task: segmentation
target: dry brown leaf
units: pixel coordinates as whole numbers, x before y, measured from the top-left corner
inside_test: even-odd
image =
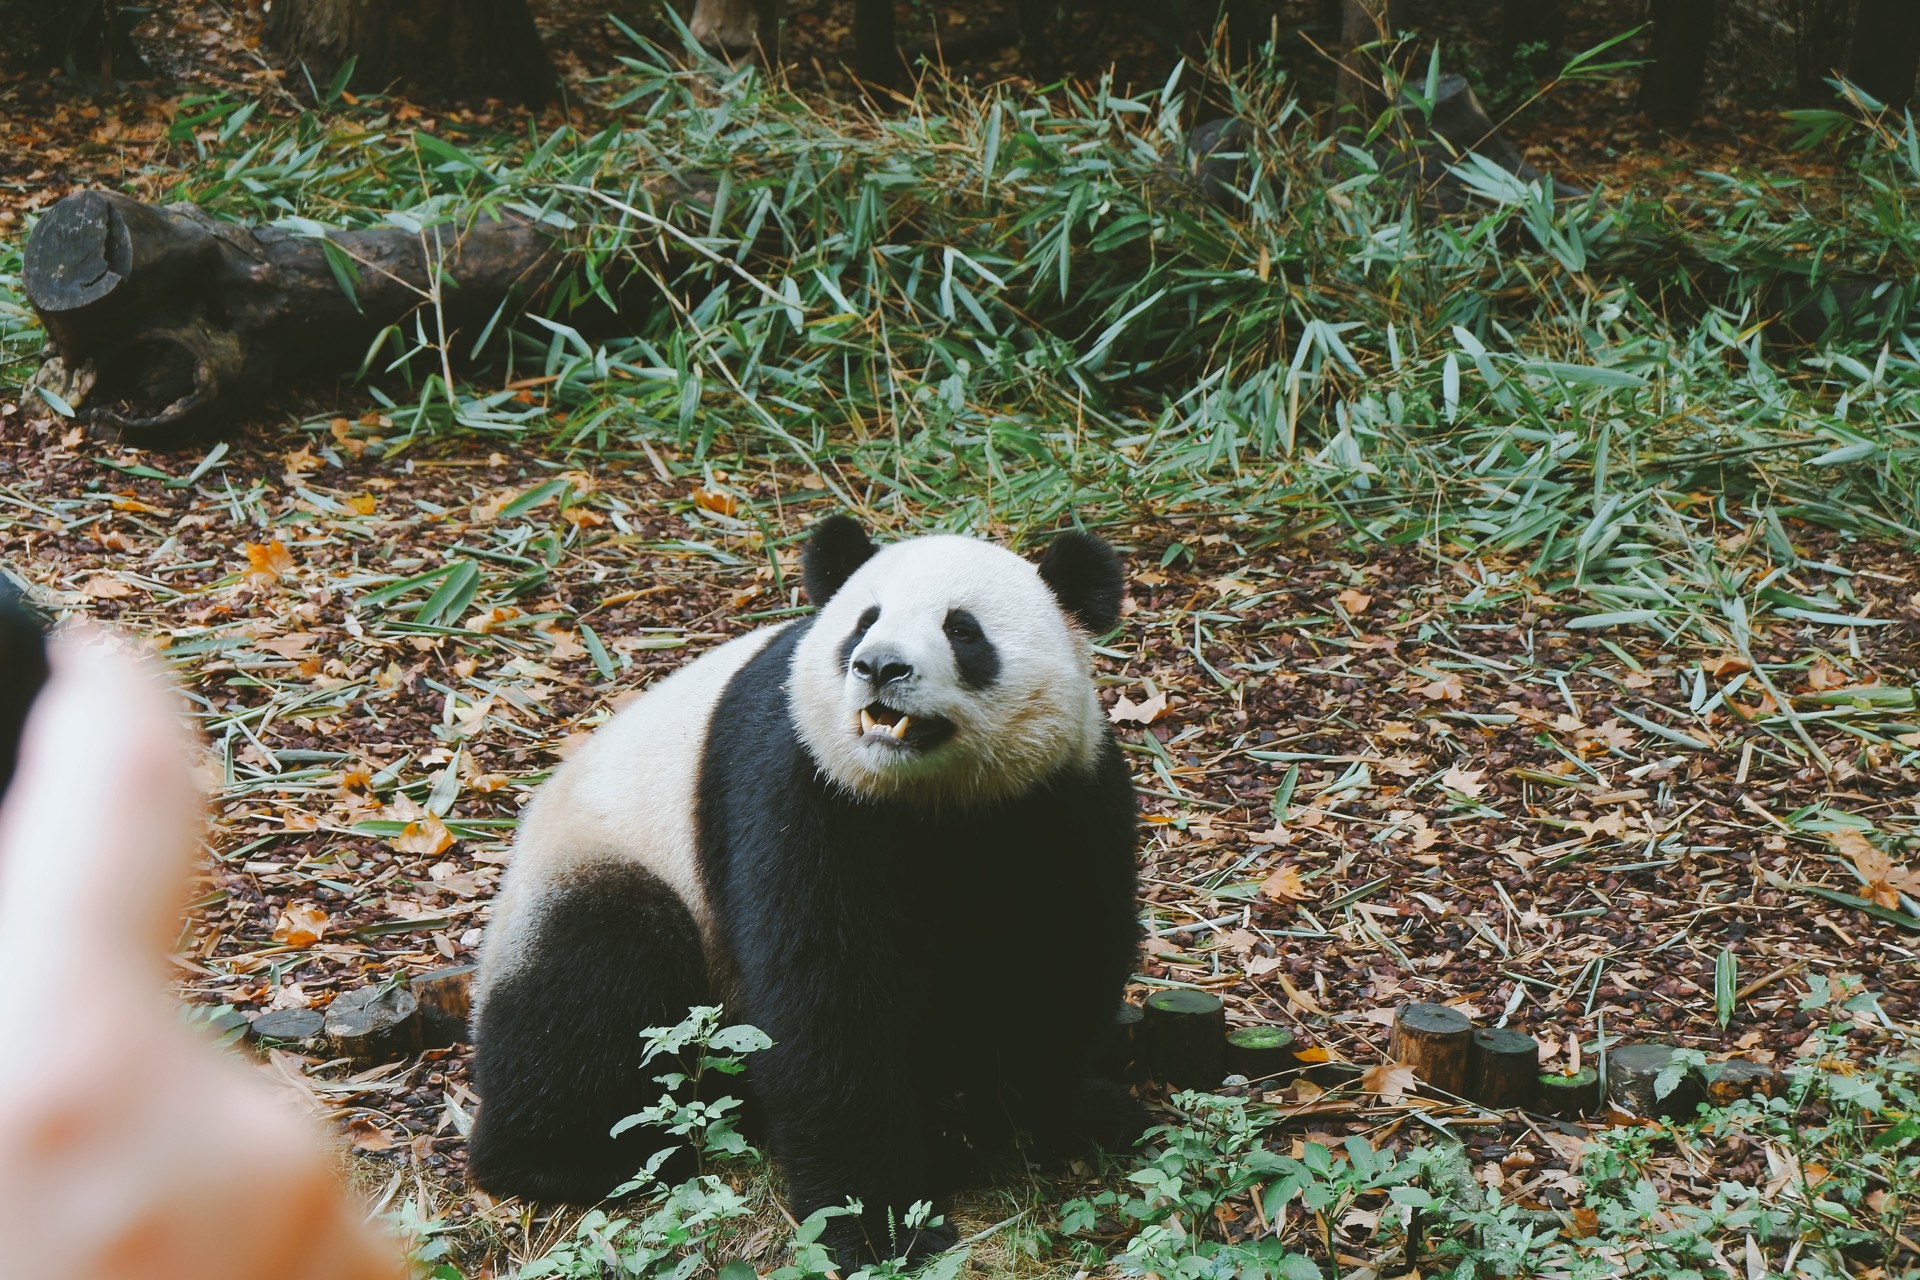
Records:
[[[367,516],[374,514],[377,504],[373,494],[363,494],[349,497],[345,501],[346,507],[356,515]]]
[[[1484,780],[1486,770],[1467,770],[1456,763],[1443,775],[1440,781],[1444,787],[1468,798],[1477,798],[1487,789]]]
[[[283,909],[278,918],[272,937],[276,943],[293,947],[307,947],[322,939],[331,922],[329,914],[310,904],[295,904]]]
[[[508,622],[521,616],[522,611],[513,606],[501,605],[474,614],[462,624],[466,630],[483,634],[488,634]]]
[[[403,831],[389,842],[392,848],[399,852],[423,856],[436,856],[454,844],[454,838],[439,818],[429,813],[407,824]]]
[[[1391,1104],[1399,1101],[1402,1096],[1416,1087],[1416,1076],[1412,1067],[1392,1062],[1383,1062],[1367,1069],[1361,1074],[1359,1082],[1362,1089],[1379,1095],[1383,1101]]]
[[[89,578],[80,588],[83,593],[95,599],[108,599],[124,597],[132,593],[133,588],[125,582],[109,574],[99,573]]]
[[[1114,723],[1130,723],[1144,726],[1150,724],[1166,712],[1168,699],[1164,692],[1159,692],[1136,704],[1123,694],[1108,712],[1109,720]]]
[[[1849,683],[1849,679],[1823,658],[1817,658],[1805,672],[1804,683],[1806,688],[1813,691],[1822,691],[1843,688]]]
[[[1746,672],[1751,670],[1751,662],[1746,658],[1737,654],[1726,654],[1704,660],[1701,665],[1707,674],[1717,679],[1721,679]]]
[[[1336,594],[1335,599],[1348,614],[1356,616],[1364,613],[1372,602],[1373,597],[1356,589],[1348,588]]]
[[[1465,687],[1459,674],[1450,672],[1439,678],[1417,687],[1415,691],[1427,699],[1437,701],[1458,701],[1464,699]]]
[[[1249,833],[1248,840],[1255,845],[1282,846],[1293,842],[1295,835],[1277,822],[1270,830]]]
[[[724,489],[703,486],[695,489],[692,497],[697,507],[722,515],[731,517],[736,514],[739,504],[737,497]]]
[[[247,581],[258,586],[270,586],[295,568],[294,558],[282,542],[276,538],[265,544],[245,544],[248,566],[244,575]]]
[[[1290,866],[1278,867],[1262,881],[1259,888],[1262,895],[1273,901],[1310,901],[1315,895],[1304,886],[1296,869]]]
[[[1920,872],[1896,865],[1887,853],[1871,843],[1862,832],[1851,828],[1827,833],[1827,838],[1836,850],[1852,862],[1863,882],[1863,896],[1880,906],[1894,910],[1900,910],[1900,894],[1920,895]]]

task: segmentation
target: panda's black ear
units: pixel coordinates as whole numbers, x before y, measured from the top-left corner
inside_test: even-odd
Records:
[[[801,555],[802,576],[808,599],[816,608],[824,606],[858,568],[877,551],[857,521],[845,514],[835,514],[820,521],[813,527]]]
[[[1095,637],[1112,629],[1119,619],[1124,590],[1122,563],[1111,547],[1101,539],[1079,531],[1066,531],[1053,537],[1039,563],[1039,573],[1066,611]]]

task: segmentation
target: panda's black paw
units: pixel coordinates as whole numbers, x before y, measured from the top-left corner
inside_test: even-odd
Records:
[[[1074,1131],[1083,1140],[1109,1153],[1124,1153],[1135,1148],[1152,1121],[1149,1110],[1122,1085],[1105,1079],[1089,1078],[1083,1083],[1076,1101],[1073,1118]]]
[[[866,1263],[891,1259],[903,1259],[907,1265],[917,1265],[953,1247],[959,1238],[953,1228],[943,1223],[914,1229],[906,1227],[888,1215],[869,1213],[858,1216],[844,1216],[831,1219],[820,1240],[832,1253],[840,1271],[848,1274]]]

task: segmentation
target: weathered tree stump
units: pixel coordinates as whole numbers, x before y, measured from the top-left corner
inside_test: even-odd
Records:
[[[1538,1076],[1540,1108],[1548,1114],[1569,1119],[1591,1114],[1598,1109],[1600,1100],[1598,1072],[1593,1068],[1587,1067],[1573,1074],[1544,1073]]]
[[[320,85],[329,82],[350,57],[354,62],[351,86],[364,92],[380,92],[398,84],[420,98],[455,101],[499,96],[537,107],[552,98],[556,78],[526,0],[275,0],[267,14],[267,43],[296,61],[306,63]]]
[[[476,966],[463,965],[440,969],[413,979],[410,988],[420,1007],[422,1048],[445,1048],[469,1040],[469,1020],[471,1009],[471,986]]]
[[[1486,1028],[1473,1031],[1466,1096],[1492,1110],[1529,1107],[1533,1104],[1540,1076],[1539,1045],[1532,1037],[1508,1028]]]
[[[1911,0],[1857,0],[1847,63],[1847,78],[1885,106],[1896,108],[1906,105],[1911,97],[1920,55],[1920,7]]]
[[[1446,1094],[1463,1097],[1467,1087],[1473,1028],[1470,1018],[1449,1006],[1429,1003],[1410,1003],[1398,1009],[1391,1037],[1389,1055],[1393,1062],[1412,1068],[1419,1080]]]
[[[328,1006],[325,1015],[325,1033],[340,1056],[375,1062],[390,1061],[418,1053],[421,1049],[421,1025],[418,1002],[406,985],[379,985],[341,994]]]
[[[1658,1097],[1656,1087],[1659,1074],[1671,1064],[1676,1051],[1673,1046],[1658,1044],[1635,1044],[1617,1047],[1610,1051],[1606,1059],[1607,1099],[1621,1109],[1637,1116],[1681,1118],[1692,1114],[1702,1100],[1703,1092],[1698,1077],[1690,1070],[1682,1074],[1672,1090]]]
[[[688,25],[691,33],[706,50],[729,59],[737,59],[761,50],[769,63],[777,62],[784,5],[781,0],[697,0]]]
[[[1699,1072],[1706,1101],[1711,1105],[1723,1107],[1750,1096],[1776,1097],[1785,1083],[1782,1075],[1769,1066],[1737,1058],[1707,1065]]]
[[[1225,1072],[1225,1008],[1219,998],[1203,991],[1184,989],[1168,989],[1155,992],[1146,999],[1142,1029],[1148,1074],[1161,1082],[1181,1088],[1210,1089],[1218,1086]]]
[[[1236,1026],[1226,1037],[1224,1066],[1226,1074],[1242,1076],[1250,1082],[1274,1081],[1292,1074],[1298,1069],[1293,1033],[1285,1028],[1269,1024]]]
[[[312,1009],[284,1009],[260,1014],[249,1024],[249,1040],[258,1045],[282,1043],[306,1046],[320,1039],[325,1030],[325,1015]]]
[[[33,383],[59,397],[89,423],[142,437],[179,435],[220,421],[256,402],[278,378],[309,370],[354,368],[376,336],[424,306],[437,291],[448,329],[482,326],[502,304],[525,304],[554,276],[561,261],[557,246],[530,222],[481,220],[464,227],[449,224],[419,232],[398,228],[332,232],[321,238],[274,227],[248,228],[218,221],[192,205],[151,206],[117,193],[91,190],[68,195],[40,218],[24,250],[23,285],[48,334],[50,353]],[[328,253],[351,265],[352,293],[337,278]]]

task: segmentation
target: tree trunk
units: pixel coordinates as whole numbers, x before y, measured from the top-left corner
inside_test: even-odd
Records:
[[[439,298],[434,328],[478,330],[502,307],[526,304],[555,276],[561,262],[556,244],[529,222],[480,220],[465,228],[450,223],[420,232],[395,227],[330,233],[324,239],[270,227],[250,229],[216,220],[192,205],[152,206],[113,192],[82,191],[57,202],[37,223],[25,248],[22,278],[27,296],[47,330],[50,352],[34,382],[63,400],[91,424],[163,438],[211,425],[258,401],[278,377],[305,370],[354,368],[379,333]]]
[[[1830,106],[1833,102],[1833,89],[1825,82],[1836,75],[1843,62],[1847,28],[1847,9],[1842,0],[1794,0],[1796,97],[1803,106]]]
[[[1855,13],[1853,34],[1847,62],[1846,78],[1886,107],[1902,107],[1911,99],[1917,62],[1920,57],[1920,4],[1913,0],[1859,0]]]
[[[1406,23],[1406,0],[1342,0],[1339,60],[1336,83],[1336,108],[1358,107],[1369,124],[1386,108],[1388,98],[1385,90],[1386,70],[1390,65],[1388,48]]]
[[[139,13],[123,9],[118,0],[50,0],[38,7],[38,14],[21,15],[40,59],[49,66],[62,66],[81,76],[97,74],[110,85],[118,77],[146,75],[147,70],[130,33]]]
[[[351,88],[376,93],[397,86],[427,100],[512,99],[536,107],[553,95],[556,78],[525,0],[276,0],[268,14],[267,42],[294,61],[306,63],[317,85],[327,85],[352,58]]]
[[[1714,28],[1715,0],[1653,0],[1650,60],[1643,71],[1640,93],[1640,107],[1656,125],[1675,127],[1690,124],[1696,115]]]

